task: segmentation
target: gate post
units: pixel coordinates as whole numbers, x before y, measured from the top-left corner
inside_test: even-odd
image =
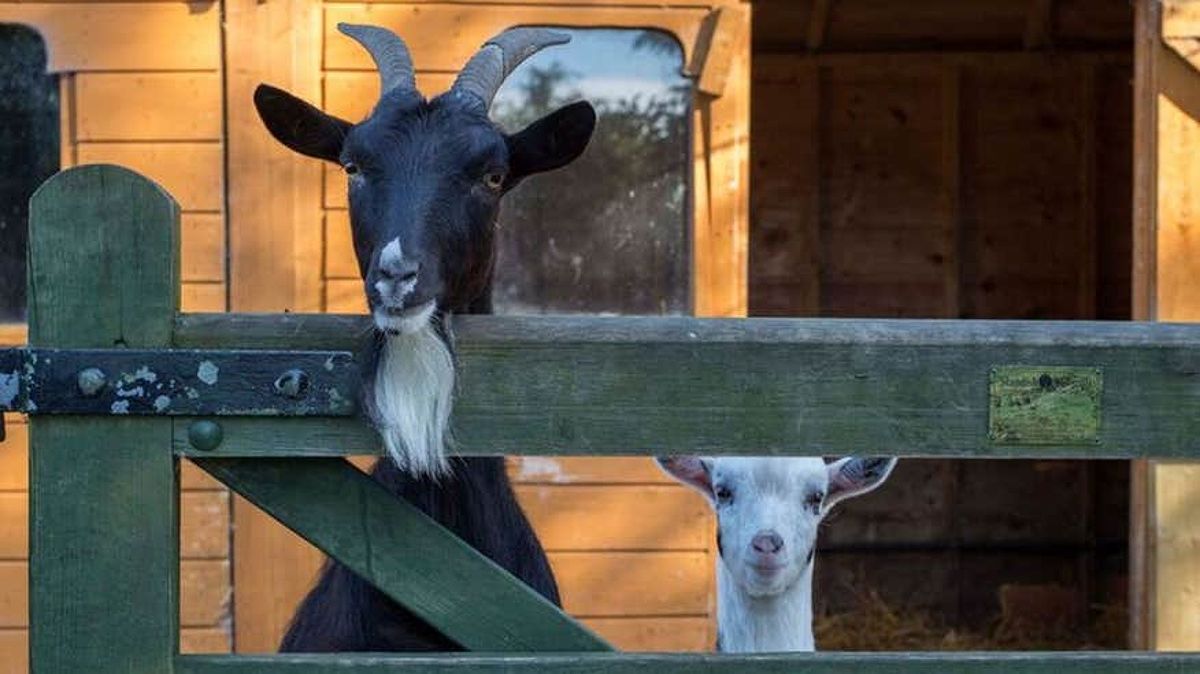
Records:
[[[165,417],[75,416],[43,415],[30,418],[30,659],[32,672],[171,672],[178,641],[178,601],[177,466],[171,450],[171,420]],[[30,346],[46,348],[169,348],[179,296],[178,250],[179,208],[166,191],[135,173],[117,166],[93,165],[66,170],[47,181],[31,199],[28,258]]]

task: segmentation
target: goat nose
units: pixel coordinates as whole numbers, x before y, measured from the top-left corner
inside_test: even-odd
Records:
[[[784,544],[781,536],[774,531],[761,531],[754,536],[751,542],[754,550],[761,553],[768,554],[778,553],[782,548]]]
[[[380,274],[384,279],[404,283],[414,282],[417,278],[420,267],[418,262],[407,260],[395,260],[387,264],[381,265],[379,270]]]

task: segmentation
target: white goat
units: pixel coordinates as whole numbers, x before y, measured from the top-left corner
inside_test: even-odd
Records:
[[[821,520],[838,501],[871,491],[887,479],[896,463],[896,458],[844,458],[828,464],[818,458],[679,457],[659,457],[659,465],[670,475],[706,496],[717,515],[718,651],[739,653],[754,652],[813,651],[812,610],[812,581],[816,540]]]

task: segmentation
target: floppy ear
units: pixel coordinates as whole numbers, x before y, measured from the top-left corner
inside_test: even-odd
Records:
[[[897,463],[897,458],[877,457],[845,457],[827,465],[828,491],[824,507],[829,508],[841,500],[871,492],[886,480]]]
[[[711,468],[709,462],[699,457],[693,456],[671,456],[669,457],[656,457],[656,461],[663,470],[678,481],[697,490],[711,501],[713,497],[711,478]]]
[[[505,188],[509,189],[529,175],[559,168],[576,159],[586,148],[596,125],[596,114],[592,105],[584,100],[561,108],[532,123],[523,130],[507,138],[510,166]]]
[[[352,124],[323,112],[315,107],[283,90],[261,83],[254,92],[254,102],[261,119],[273,137],[289,148],[303,155],[336,162],[340,154],[344,139]]]

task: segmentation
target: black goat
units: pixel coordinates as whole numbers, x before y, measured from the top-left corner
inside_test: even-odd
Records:
[[[372,475],[392,493],[411,502],[557,605],[557,589],[543,549],[519,507],[500,458],[447,459],[444,446],[454,384],[454,365],[446,318],[451,313],[489,313],[495,248],[493,232],[500,198],[526,176],[564,166],[583,153],[595,126],[595,111],[586,101],[566,106],[513,135],[506,135],[488,119],[489,106],[505,78],[524,60],[543,48],[568,41],[568,36],[541,29],[510,29],[492,39],[466,64],[450,91],[429,101],[416,90],[412,60],[402,39],[384,28],[341,24],[339,29],[362,44],[373,57],[381,76],[381,98],[368,118],[356,125],[331,116],[281,90],[261,84],[255,94],[256,108],[271,134],[289,148],[306,155],[339,163],[347,174],[352,235],[368,302],[378,333],[371,379],[365,387],[365,407],[389,453]],[[336,562],[329,562],[297,613],[281,647],[285,651],[455,650],[459,647]]]

